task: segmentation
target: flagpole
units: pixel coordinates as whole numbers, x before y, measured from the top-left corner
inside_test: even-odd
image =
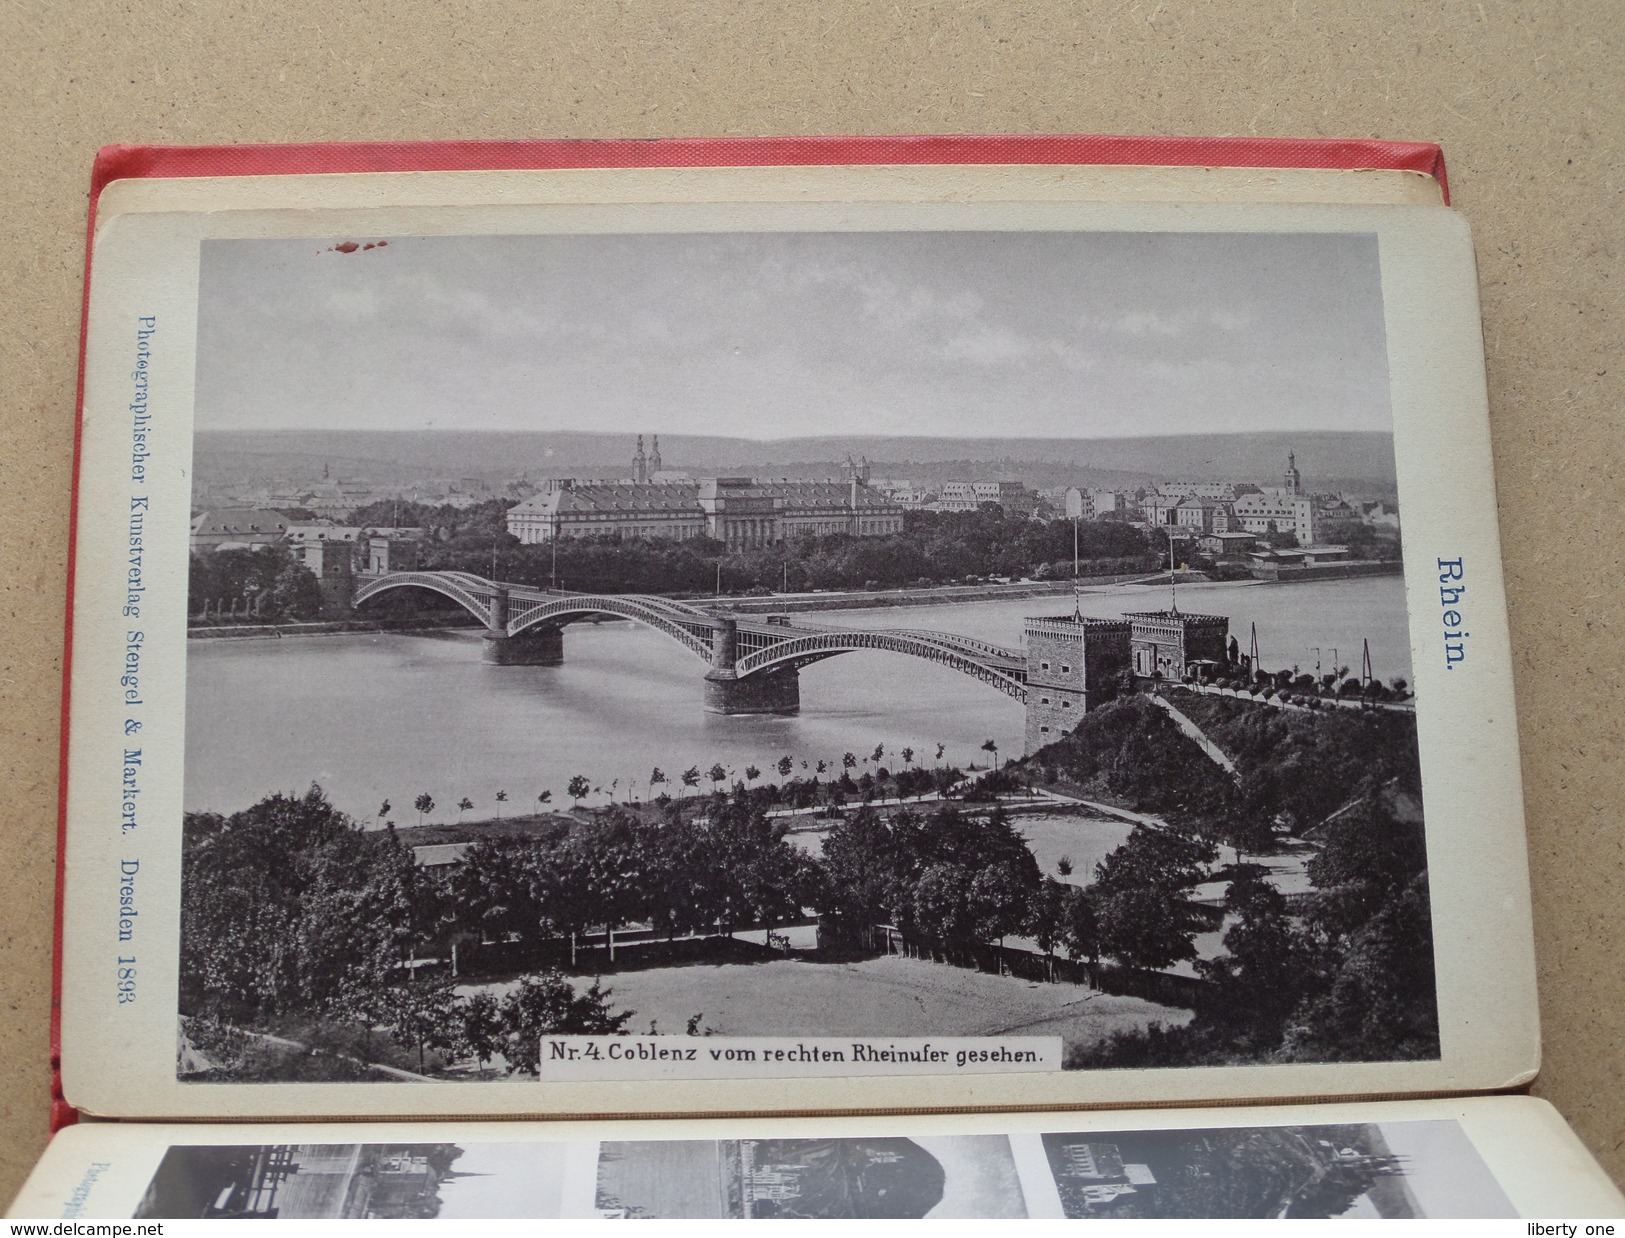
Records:
[[[1175,566],[1174,535],[1171,528],[1168,532],[1169,546],[1171,613],[1177,615],[1177,588]]]

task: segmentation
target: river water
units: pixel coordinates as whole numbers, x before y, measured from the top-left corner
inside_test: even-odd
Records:
[[[838,775],[844,751],[864,758],[883,744],[885,765],[896,770],[905,745],[927,766],[937,761],[986,763],[983,741],[994,739],[1002,758],[1022,750],[1023,706],[972,678],[911,657],[877,652],[850,653],[814,664],[801,672],[802,713],[792,718],[716,716],[701,709],[703,663],[668,638],[632,623],[570,626],[561,667],[497,667],[483,664],[479,632],[354,634],[277,639],[193,640],[188,644],[186,809],[234,812],[275,791],[299,791],[319,782],[339,808],[372,825],[386,799],[397,825],[416,824],[413,799],[427,791],[438,805],[428,820],[456,820],[458,800],[471,799],[470,820],[533,809],[542,790],[567,805],[566,783],[578,773],[602,789],[582,802],[647,795],[650,770],[659,765],[675,787],[681,770],[720,763],[738,778],[753,763],[770,779],[777,761],[788,754],[802,776],[824,759]],[[1315,668],[1314,645],[1357,670],[1362,639],[1370,640],[1375,674],[1384,679],[1411,674],[1401,578],[1395,576],[1284,585],[1245,583],[1181,586],[1180,609],[1227,615],[1244,650],[1256,622],[1263,666]],[[1026,615],[1071,612],[1070,597],[810,613],[808,622],[864,628],[902,627],[946,630],[1018,648]],[[1165,586],[1104,587],[1081,595],[1082,613],[1100,618],[1167,607]]]

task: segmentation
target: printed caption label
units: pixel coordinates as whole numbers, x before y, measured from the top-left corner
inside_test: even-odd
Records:
[[[726,1037],[569,1035],[542,1038],[539,1077],[548,1081],[571,1081],[683,1079],[948,1075],[1060,1071],[1062,1059],[1061,1037],[864,1038],[860,1037]]]

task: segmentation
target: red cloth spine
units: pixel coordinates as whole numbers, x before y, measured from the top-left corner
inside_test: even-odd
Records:
[[[1449,202],[1443,155],[1437,144],[1356,139],[1308,139],[1229,137],[1144,137],[1097,135],[937,135],[933,136],[800,136],[738,138],[564,139],[295,144],[211,147],[109,146],[98,153],[92,184],[92,200],[107,182],[126,177],[200,177],[362,172],[652,167],[921,164],[1055,164],[1415,170],[1437,178]]]

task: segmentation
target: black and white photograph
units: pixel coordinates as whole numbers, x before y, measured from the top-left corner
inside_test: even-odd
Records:
[[[552,1035],[1059,1037],[1064,1070],[1432,1060],[1441,1048],[1379,239],[1363,232],[727,231],[204,240],[201,245],[189,564],[177,1078],[202,1083],[534,1080]],[[726,1144],[723,1210],[940,1206],[956,1189],[941,1157],[906,1148]],[[1269,1207],[1315,1206],[1357,1181],[1377,1212],[1407,1200],[1401,1154],[1353,1134],[1315,1143],[1255,1197]],[[1145,1198],[1126,1165],[1168,1173],[1162,1155],[1121,1144],[1119,1209]],[[607,1207],[644,1207],[601,1175]]]
[[[134,1215],[138,1218],[279,1219],[463,1219],[559,1216],[563,1203],[569,1146],[563,1143],[493,1143],[370,1144],[179,1145],[168,1148]]]
[[[1067,1218],[1256,1218],[1260,1219],[1345,1218],[1510,1218],[1519,1215],[1456,1121],[1411,1121],[1331,1125],[1177,1129],[1042,1135],[1042,1141]]]
[[[612,1218],[897,1219],[1025,1218],[1028,1214],[1009,1139],[1002,1135],[876,1137],[604,1142],[599,1147],[595,1208],[599,1216]]]

